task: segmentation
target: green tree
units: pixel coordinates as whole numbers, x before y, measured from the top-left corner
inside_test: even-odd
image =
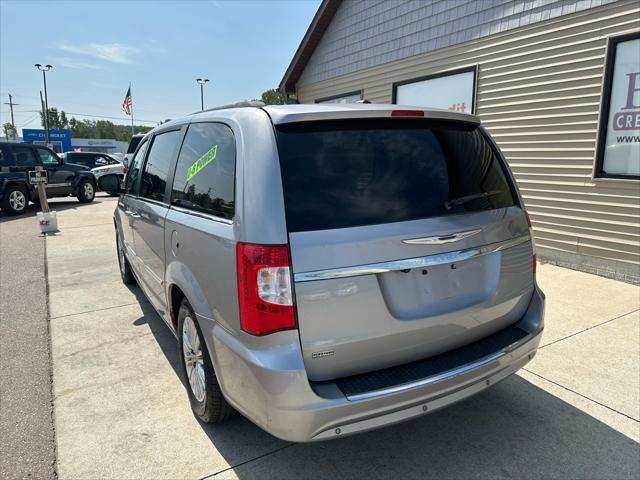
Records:
[[[49,126],[50,129],[67,129],[69,126],[69,122],[64,111],[60,111],[60,113],[56,107],[51,107],[48,109],[49,115],[48,114]],[[46,125],[43,113],[40,111],[41,123],[44,129]]]
[[[17,132],[15,128],[10,122],[6,122],[2,127],[4,134],[7,139],[11,138],[15,139],[17,136]]]
[[[261,101],[266,105],[282,105],[287,104],[296,103],[295,98],[290,98],[281,93],[278,89],[274,88],[262,92],[260,101]]]

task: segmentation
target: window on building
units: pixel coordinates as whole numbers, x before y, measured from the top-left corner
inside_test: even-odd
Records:
[[[595,173],[595,177],[626,178],[640,179],[640,31],[635,33],[609,39],[602,103],[601,108]]]
[[[149,199],[159,201],[164,201],[167,180],[169,175],[169,169],[181,134],[180,130],[175,130],[159,134],[154,137],[151,144],[145,165],[142,172],[140,184],[140,196]]]
[[[137,195],[138,191],[137,186],[141,165],[144,159],[148,146],[149,142],[146,142],[141,145],[136,154],[129,163],[129,168],[126,177],[125,193],[132,195]]]
[[[354,91],[356,92],[351,92],[315,100],[315,103],[337,103],[341,104],[348,103],[355,103],[362,99],[362,91]]]
[[[228,126],[218,123],[194,123],[189,126],[178,160],[172,190],[172,204],[182,207],[211,214],[227,219],[232,219],[234,214],[235,174],[235,139],[232,131]]]
[[[451,71],[395,83],[393,87],[393,103],[401,105],[407,105],[432,108],[436,108],[467,113],[475,113],[476,68],[474,66],[466,69]]]

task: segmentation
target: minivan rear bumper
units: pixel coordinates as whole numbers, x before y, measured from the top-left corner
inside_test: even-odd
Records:
[[[263,429],[281,439],[298,442],[315,441],[339,437],[389,425],[429,413],[475,394],[516,372],[533,358],[539,345],[543,327],[545,295],[536,287],[526,313],[516,325],[527,333],[522,339],[490,355],[450,371],[391,389],[381,390],[348,399],[332,381],[313,385],[307,378],[296,331],[280,332],[271,336],[269,345],[264,345],[264,338],[250,337],[239,339],[217,325],[207,331],[207,343],[212,342],[213,360],[217,375],[226,398],[236,409]]]

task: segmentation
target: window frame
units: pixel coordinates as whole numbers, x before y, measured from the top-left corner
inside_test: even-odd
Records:
[[[424,76],[412,78],[411,79],[399,81],[392,83],[392,104],[397,104],[397,93],[398,87],[414,83],[460,74],[472,72],[473,76],[472,97],[471,114],[476,115],[477,88],[478,84],[478,70],[479,64],[469,66],[437,73]]]
[[[349,92],[343,93],[320,98],[314,100],[314,103],[318,104],[324,102],[330,102],[331,100],[335,100],[346,97],[351,96],[359,95],[361,101],[363,98],[363,89],[358,89],[360,90],[356,90]]]
[[[143,162],[137,182],[137,187],[136,198],[142,201],[145,201],[169,207],[171,199],[171,189],[173,182],[178,157],[181,150],[188,124],[183,124],[179,125],[173,125],[170,127],[153,133],[148,140],[149,145],[145,153]],[[179,132],[178,139],[172,153],[167,172],[167,176],[164,193],[161,200],[152,199],[140,195],[140,188],[142,179],[153,144],[157,136],[172,132]],[[139,145],[142,145],[142,140]]]
[[[136,179],[136,183],[132,186],[132,190],[130,193],[126,191],[126,188],[129,182],[125,181],[125,190],[124,195],[127,195],[134,198],[139,198],[139,188],[141,176],[141,172]],[[137,148],[129,162],[130,167],[131,163],[137,156],[139,150],[142,146],[147,144],[151,140],[143,138],[138,144]],[[140,171],[142,167],[146,162],[146,158],[148,154],[148,147],[141,159],[141,164]],[[127,173],[127,178],[129,178],[128,176],[131,169],[131,167]]]
[[[202,120],[194,121],[184,126],[184,130],[181,143],[181,147],[176,156],[171,177],[171,182],[168,186],[168,190],[169,208],[185,213],[209,219],[230,225],[234,223],[237,213],[237,204],[238,182],[237,172],[238,170],[238,144],[236,134],[232,125],[220,120],[206,120]],[[173,187],[179,159],[180,155],[188,130],[191,126],[198,124],[216,124],[223,125],[229,129],[233,138],[234,144],[234,155],[233,194],[234,209],[232,218],[229,219],[215,214],[204,209],[196,209],[174,204],[173,201]]]
[[[617,49],[618,44],[628,41],[640,39],[640,30],[638,31],[616,36],[609,36],[607,40],[606,55],[604,70],[604,75],[598,124],[596,150],[593,174],[593,179],[609,179],[640,180],[640,175],[614,174],[607,173],[603,170],[606,145],[606,141],[610,110],[611,91],[614,72]]]
[[[28,167],[43,166],[43,165],[38,153],[35,151],[32,145],[24,144],[20,144],[12,147],[11,151],[14,161],[15,167]],[[23,165],[18,163],[18,156],[17,151],[22,148],[23,148],[31,152],[31,155],[35,158],[36,162],[32,165]]]
[[[38,157],[42,166],[59,166],[60,164],[60,159],[57,154],[48,148],[44,146],[38,145],[34,145],[33,148],[35,150]],[[40,156],[39,150],[43,150],[50,154],[51,155],[56,159],[56,163],[43,162],[41,154]]]

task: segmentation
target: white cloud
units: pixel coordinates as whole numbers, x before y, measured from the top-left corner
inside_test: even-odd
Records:
[[[101,69],[102,67],[89,63],[88,63],[71,58],[67,57],[53,57],[53,63],[57,66],[62,66],[67,68],[78,69]]]
[[[88,56],[99,59],[115,63],[128,64],[134,63],[132,57],[139,51],[136,48],[125,44],[117,43],[103,43],[73,44],[66,42],[57,42],[53,45],[62,50],[71,53]]]

